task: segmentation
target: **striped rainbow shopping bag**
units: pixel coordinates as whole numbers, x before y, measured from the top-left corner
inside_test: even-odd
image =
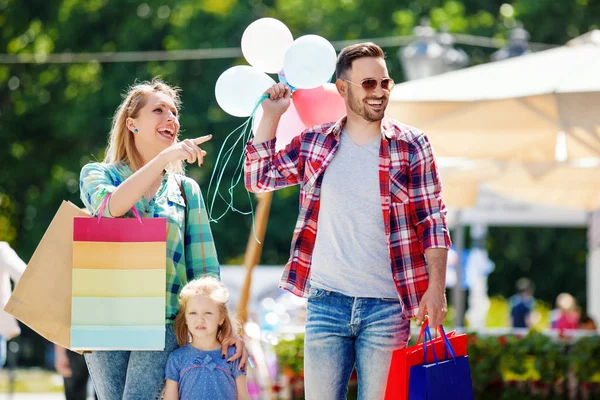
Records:
[[[97,218],[75,217],[73,223],[72,303],[71,316],[71,350],[163,350],[165,341],[166,239],[166,218],[140,218],[134,206],[133,211],[136,218],[101,218],[108,199],[108,195],[101,207]]]

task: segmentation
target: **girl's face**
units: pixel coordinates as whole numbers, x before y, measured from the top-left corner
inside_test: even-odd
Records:
[[[198,295],[189,299],[186,305],[185,317],[187,326],[189,331],[192,336],[193,340],[198,339],[207,340],[205,339],[216,338],[220,325],[224,322],[224,318],[221,314],[218,303],[214,301],[207,296]]]
[[[137,118],[131,118],[128,122],[128,128],[133,132],[136,146],[142,155],[146,155],[152,157],[173,144],[180,128],[178,112],[172,99],[168,94],[161,92],[155,92],[148,96],[145,106],[140,109]],[[137,129],[137,134],[133,131]]]

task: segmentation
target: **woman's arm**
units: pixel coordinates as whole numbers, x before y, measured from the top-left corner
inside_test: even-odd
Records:
[[[166,379],[164,395],[163,400],[177,400],[179,399],[178,394],[178,383],[169,379]]]
[[[237,400],[251,400],[247,387],[247,382],[246,375],[240,375],[235,380],[236,384]],[[166,396],[165,399],[166,400]]]
[[[227,359],[227,362],[231,362],[235,361],[239,359],[239,363],[237,367],[239,371],[246,371],[249,355],[245,346],[245,342],[241,338],[236,335],[232,336],[232,337],[224,339],[222,345],[222,356],[226,358],[229,354],[229,347],[234,346],[236,350],[234,354]]]
[[[165,153],[161,153],[128,178],[113,191],[108,203],[109,214],[115,217],[120,217],[127,213],[137,202],[160,176],[170,161],[168,157]]]
[[[116,218],[125,214],[129,211],[160,176],[168,164],[174,161],[183,160],[187,160],[190,164],[197,161],[200,165],[203,160],[203,155],[202,150],[197,146],[211,139],[211,135],[191,139],[187,139],[181,142],[176,143],[165,149],[116,188],[110,198],[108,206],[110,214]]]

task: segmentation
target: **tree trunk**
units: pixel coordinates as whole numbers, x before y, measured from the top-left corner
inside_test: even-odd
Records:
[[[255,266],[259,263],[261,254],[269,215],[273,192],[255,194],[258,201],[256,209],[255,220],[255,233],[251,230],[244,258],[244,267],[246,274],[237,310],[237,319],[243,328],[247,320],[248,312],[247,308],[249,300],[252,278],[252,272]],[[259,244],[256,239],[260,240]]]

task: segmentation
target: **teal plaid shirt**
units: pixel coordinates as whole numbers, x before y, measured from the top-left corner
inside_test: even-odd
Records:
[[[135,206],[142,217],[151,218],[166,217],[167,232],[166,283],[166,324],[173,324],[178,310],[178,296],[180,291],[187,282],[201,276],[209,276],[220,277],[220,269],[206,208],[198,183],[188,177],[180,176],[185,192],[187,204],[182,195],[174,174],[165,173],[161,186],[150,202],[143,195]],[[94,215],[97,214],[103,199],[133,173],[126,164],[90,163],[83,167],[80,177],[80,188],[81,198],[87,210]],[[103,217],[111,217],[107,207],[104,212]],[[131,211],[125,216],[133,217]],[[185,225],[183,219],[187,218]]]

